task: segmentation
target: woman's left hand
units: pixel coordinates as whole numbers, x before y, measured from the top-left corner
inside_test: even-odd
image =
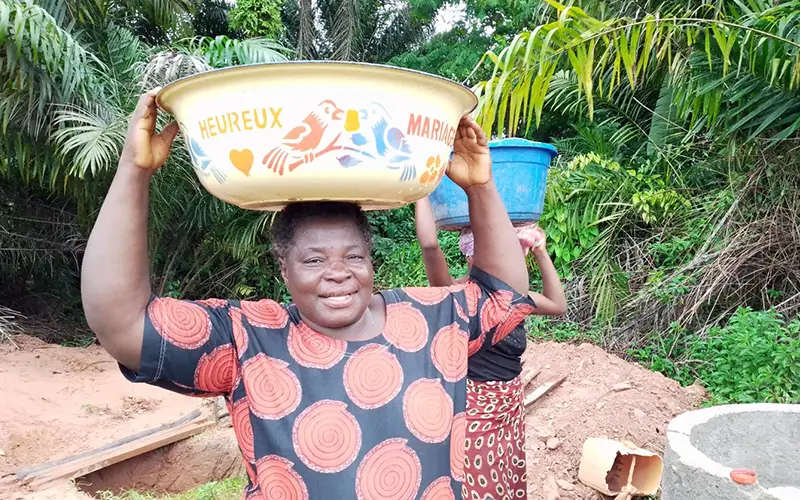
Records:
[[[460,121],[454,142],[454,154],[447,170],[448,177],[461,188],[465,190],[471,187],[485,184],[492,180],[490,152],[488,146],[488,140],[484,131],[468,116],[464,116]]]

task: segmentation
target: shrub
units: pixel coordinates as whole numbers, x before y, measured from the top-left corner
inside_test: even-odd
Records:
[[[800,318],[787,321],[773,310],[763,311],[754,311],[748,308],[739,308],[725,326],[712,328],[703,336],[698,336],[674,325],[659,341],[651,334],[646,347],[629,351],[629,355],[642,362],[650,368],[676,379],[685,385],[697,378],[712,394],[711,404],[771,402],[776,403],[800,403]]]

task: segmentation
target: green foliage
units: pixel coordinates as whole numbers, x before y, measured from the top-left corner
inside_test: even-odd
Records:
[[[489,77],[484,67],[479,74],[473,75],[474,68],[479,64],[483,54],[493,45],[493,40],[477,30],[458,26],[451,30],[435,35],[418,49],[398,55],[390,60],[388,64],[439,75],[460,82],[467,82],[470,78],[483,79]]]
[[[282,34],[284,28],[281,19],[281,9],[283,2],[279,0],[237,0],[235,7],[228,14],[228,20],[231,28],[240,32],[247,37],[264,37],[277,40]]]
[[[693,334],[675,324],[666,334],[653,334],[648,340],[648,346],[630,350],[629,355],[653,369],[678,380],[685,385],[699,379],[712,395],[711,404],[768,402],[785,403],[800,403],[800,318],[788,321],[773,311],[753,311],[747,308],[740,308],[730,319],[725,327],[714,327],[703,335]]]
[[[585,343],[590,343],[598,345],[604,345],[606,331],[603,327],[594,325],[588,328],[584,328],[580,325],[576,323],[568,321],[554,321],[553,319],[541,316],[531,316],[527,318],[526,325],[529,338],[540,341],[549,341],[578,344]]]
[[[245,478],[232,478],[226,480],[210,482],[186,492],[179,494],[155,494],[139,492],[133,490],[117,495],[107,491],[98,493],[101,500],[239,500],[242,496],[242,492],[246,485]]]
[[[421,250],[417,241],[412,206],[407,206],[396,210],[369,213],[369,217],[374,233],[375,249],[373,253],[376,271],[375,282],[377,289],[383,289],[410,286],[423,286],[428,283],[421,255]],[[458,233],[439,231],[439,242],[454,277],[463,276],[467,271],[466,262],[458,247]]]
[[[565,164],[558,164],[549,174],[544,213],[540,222],[551,242],[548,247],[554,256],[554,263],[564,276],[572,276],[579,272],[590,276],[590,287],[598,319],[609,320],[613,317],[620,301],[627,293],[627,277],[621,268],[624,256],[619,253],[620,236],[662,224],[689,208],[692,204],[680,192],[676,185],[669,182],[650,165],[646,163],[638,171],[632,167],[624,168],[616,161],[601,157],[594,152],[576,156]]]
[[[5,303],[19,304],[26,314],[40,314],[55,320],[82,319],[78,288],[80,259],[86,235],[116,167],[131,112],[142,88],[168,83],[174,79],[214,67],[286,60],[287,50],[265,37],[239,40],[220,35],[214,37],[194,36],[170,25],[159,26],[177,40],[164,51],[145,42],[115,4],[99,1],[44,2],[38,3],[3,0],[0,6],[0,84],[4,97],[0,101],[6,133],[0,135],[0,181],[7,196],[0,219],[0,273],[3,277],[0,297]],[[185,149],[176,144],[167,166],[153,180],[151,192],[151,258],[156,289],[174,296],[209,295],[248,297],[256,293],[279,297],[284,293],[273,262],[263,257],[268,247],[263,234],[270,220],[260,213],[243,213],[212,198],[199,184]],[[142,7],[141,11],[179,6],[175,0]],[[202,11],[211,17],[215,4],[205,0]],[[189,26],[190,16],[180,21],[182,27]],[[137,9],[133,0],[124,6]]]
[[[372,0],[292,0],[284,2],[283,21],[286,28],[287,44],[294,47],[299,59],[326,59],[383,63],[398,55],[411,50],[426,40],[432,31],[437,10],[446,2],[442,0],[415,0],[400,2],[383,2]]]
[[[218,36],[213,38],[200,36],[178,42],[177,47],[188,53],[204,59],[212,68],[222,68],[235,65],[265,63],[286,61],[288,51],[281,45],[268,38],[259,37],[242,40],[233,39],[225,36]]]
[[[756,0],[746,5],[739,2],[722,2],[723,7],[667,5],[648,13],[600,20],[577,6],[566,6],[552,0],[546,0],[559,14],[558,18],[529,31],[523,31],[498,54],[487,52],[487,58],[495,65],[492,77],[476,87],[481,96],[481,123],[485,129],[514,135],[521,123],[538,125],[557,69],[567,67],[575,78],[575,89],[585,102],[588,118],[593,118],[596,98],[608,99],[622,88],[638,89],[669,74],[677,118],[686,124],[690,136],[702,132],[723,137],[741,135],[749,140],[766,133],[774,142],[788,137],[800,128],[800,108],[797,103],[800,80],[800,45],[797,41],[800,14],[795,1],[775,6],[765,0]]]
[[[726,404],[768,402],[797,404],[800,399],[800,317],[789,321],[773,310],[756,311],[740,307],[724,326],[712,328],[700,335],[674,324],[666,332],[652,332],[639,340],[639,346],[627,349],[626,356],[685,385],[699,381],[711,394],[710,404]],[[610,346],[612,333],[606,326],[594,325],[587,328],[569,321],[559,321],[535,316],[529,318],[527,324],[531,339],[575,343],[587,342],[606,347]]]
[[[223,35],[231,37],[236,34],[230,29],[228,18],[231,7],[227,0],[196,0],[192,25],[193,31],[198,35],[213,37]]]

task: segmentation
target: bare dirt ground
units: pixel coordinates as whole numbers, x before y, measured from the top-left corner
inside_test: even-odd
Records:
[[[45,492],[32,492],[19,487],[12,477],[18,469],[80,453],[140,431],[173,421],[205,404],[201,400],[180,396],[152,387],[126,383],[114,362],[98,345],[83,349],[56,346],[23,335],[14,338],[20,349],[0,343],[0,391],[7,403],[0,405],[0,499],[79,500],[90,498],[68,484]],[[676,415],[692,408],[705,396],[698,387],[682,388],[678,383],[589,345],[531,344],[525,356],[525,368],[542,370],[528,389],[533,390],[538,384],[567,375],[563,384],[528,408],[528,445],[529,499],[539,500],[570,499],[601,499],[600,495],[577,482],[577,471],[583,441],[590,436],[626,440],[659,453],[663,451],[667,423]],[[97,484],[86,491],[132,485],[145,490],[154,486],[174,492],[194,486],[199,482],[242,473],[231,428],[220,428],[164,449],[155,451],[98,472],[88,478]],[[555,449],[548,448],[542,438],[555,437]],[[186,470],[192,470],[191,481],[186,480]]]
[[[171,422],[202,406],[202,400],[175,395],[154,387],[128,383],[119,372],[116,362],[100,347],[70,348],[45,343],[29,336],[20,335],[13,338],[20,350],[9,344],[0,344],[0,393],[5,401],[0,407],[0,498],[10,498],[3,494],[3,485],[9,488],[9,477],[19,469],[66,457],[101,446],[137,432]],[[22,498],[35,498],[31,495]]]
[[[546,381],[567,376],[563,384],[528,408],[527,423],[528,498],[537,500],[572,499],[597,499],[606,498],[576,481],[583,443],[588,437],[601,437],[629,441],[641,447],[662,454],[665,443],[667,425],[674,416],[691,409],[703,400],[706,392],[696,385],[684,389],[676,382],[633,363],[629,363],[594,346],[585,344],[578,346],[549,342],[538,344],[531,344],[525,354],[525,368],[542,370],[528,390]],[[545,443],[548,437],[556,437],[555,449],[550,449]]]
[[[246,474],[233,430],[228,419],[224,419],[220,426],[186,440],[137,456],[125,461],[100,470],[81,479],[79,485],[82,491],[94,494],[100,491],[111,491],[115,493],[132,489],[139,491],[154,491],[170,493],[181,493],[211,481],[216,481],[233,477],[240,477]]]

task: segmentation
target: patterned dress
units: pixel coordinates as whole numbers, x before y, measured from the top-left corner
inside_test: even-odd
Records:
[[[526,334],[523,322],[504,337],[505,330],[498,330],[495,334],[492,345],[486,344],[469,359],[467,387],[467,421],[465,461],[465,476],[462,488],[464,500],[506,500],[527,498],[527,475],[524,442],[525,436],[524,389],[521,378],[521,358],[526,346]]]
[[[474,268],[467,284],[446,288],[407,288],[381,292],[386,305],[386,325],[381,335],[366,341],[343,342],[315,332],[301,320],[295,306],[282,306],[270,300],[236,302],[214,299],[194,302],[155,297],[148,307],[139,374],[122,369],[128,380],[148,383],[189,395],[222,395],[226,399],[249,478],[244,498],[249,500],[362,499],[366,500],[461,499],[465,459],[467,357],[490,343],[496,334],[501,339],[533,311],[533,302],[484,272]]]

